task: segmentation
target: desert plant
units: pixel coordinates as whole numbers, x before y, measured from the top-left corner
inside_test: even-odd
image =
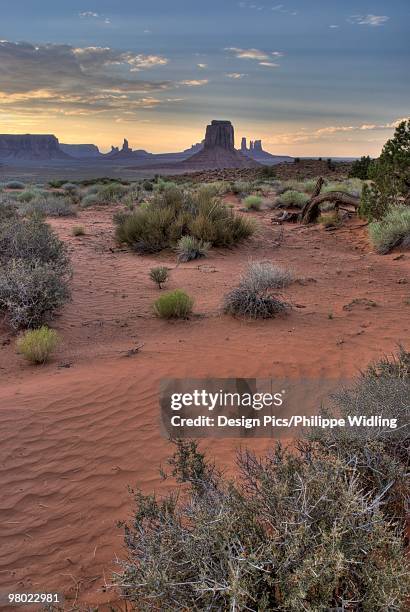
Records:
[[[155,267],[151,269],[149,275],[152,281],[156,283],[157,284],[159,289],[161,289],[163,284],[168,280],[169,275],[169,271],[167,267],[163,266],[158,266],[160,267]]]
[[[60,187],[65,191],[70,194],[76,194],[76,193],[78,190],[78,185],[74,183],[66,182]]]
[[[31,201],[41,196],[42,192],[36,189],[26,189],[19,193],[17,197],[17,201],[26,203]]]
[[[252,185],[250,182],[244,181],[235,181],[232,186],[232,192],[239,195],[246,196],[252,189]]]
[[[260,210],[262,202],[262,198],[256,195],[248,195],[244,200],[244,204],[247,209]]]
[[[68,299],[70,295],[66,279],[52,263],[45,263],[38,259],[31,260],[13,259],[5,265],[0,266],[0,310],[6,314],[10,326],[14,329],[39,327],[59,309]]]
[[[192,236],[187,235],[180,238],[177,244],[176,251],[178,256],[178,260],[182,262],[188,262],[188,261],[204,257],[206,256],[211,246],[209,242],[204,242]]]
[[[47,362],[54,351],[57,347],[60,341],[59,334],[46,326],[39,327],[41,328],[26,331],[17,341],[17,346],[18,352],[22,354],[28,361],[34,364],[43,364]]]
[[[246,272],[241,278],[239,285],[228,293],[224,299],[223,309],[226,314],[237,315],[254,319],[260,318],[265,319],[274,317],[278,314],[285,311],[290,306],[278,297],[272,294],[272,289],[282,288],[286,286],[291,282],[292,278],[289,272],[279,267],[274,266],[268,262],[253,262],[248,267]]]
[[[145,191],[153,191],[153,184],[151,181],[147,180],[145,180],[144,182],[143,180],[142,186]]]
[[[409,488],[408,475],[410,451],[410,437],[408,429],[410,410],[408,399],[410,395],[410,354],[401,347],[392,358],[385,357],[367,368],[349,388],[343,388],[333,396],[333,407],[322,412],[322,416],[331,417],[336,414],[347,421],[349,418],[372,417],[379,415],[385,419],[396,419],[396,428],[391,429],[382,424],[368,427],[317,428],[306,430],[306,437],[316,445],[320,452],[342,461],[347,465],[354,466],[359,473],[364,490],[383,500],[382,507],[385,515],[404,529],[408,510]],[[309,448],[310,453],[314,452],[314,448]]]
[[[392,206],[384,216],[378,221],[373,221],[369,226],[369,236],[377,252],[383,254],[387,253],[397,246],[401,245],[410,247],[410,207],[405,205]]]
[[[302,208],[309,200],[309,196],[306,194],[298,191],[292,190],[287,190],[278,197],[278,203],[285,206],[293,206]]]
[[[89,207],[90,206],[97,205],[100,201],[99,197],[97,193],[87,193],[81,200],[81,206],[85,208]]]
[[[130,187],[128,187],[119,183],[112,182],[114,183],[108,183],[100,187],[97,193],[100,203],[115,203],[121,201],[124,196],[128,193]]]
[[[179,318],[185,319],[191,314],[194,301],[188,294],[178,288],[177,290],[167,292],[156,300],[154,304],[154,311],[157,316],[164,319]]]
[[[25,188],[25,184],[22,182],[17,180],[13,180],[5,183],[5,188],[11,190],[22,190]]]
[[[363,492],[358,470],[337,459],[323,457],[312,459],[308,453],[285,452],[279,444],[265,457],[259,458],[245,450],[238,455],[239,479],[229,480],[199,451],[196,442],[176,440],[176,453],[170,458],[171,474],[181,486],[161,500],[134,490],[135,509],[132,522],[125,525],[125,543],[128,555],[116,580],[124,597],[140,610],[176,612],[185,610],[282,611],[288,612],[346,610],[353,612],[381,612],[400,609],[409,593],[404,546],[392,525],[385,520],[377,497]]]
[[[77,237],[85,235],[85,228],[82,226],[73,226],[72,231],[72,235]]]
[[[333,212],[322,212],[322,213],[318,218],[318,222],[326,228],[337,227],[339,227],[341,223],[341,219],[339,213],[335,211]]]
[[[66,197],[56,196],[52,194],[45,196],[40,196],[30,201],[22,211],[25,215],[33,213],[52,217],[71,217],[77,214],[76,209],[71,199]]]

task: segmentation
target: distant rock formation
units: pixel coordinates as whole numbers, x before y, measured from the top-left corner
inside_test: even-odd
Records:
[[[60,143],[60,148],[62,151],[75,158],[96,158],[102,155],[99,150],[97,146],[93,144],[68,144]]]
[[[263,150],[262,144],[262,140],[249,141],[249,149],[247,146],[247,140],[244,136],[241,141],[241,152],[248,157],[262,164],[271,165],[280,163],[285,162],[292,162],[293,158],[289,156],[280,156],[271,154]]]
[[[201,142],[194,144],[189,148],[184,150],[182,153],[184,155],[186,154],[193,155],[193,154],[198,152],[203,149],[205,140],[202,140]]]
[[[8,160],[18,159],[30,161],[42,160],[63,159],[69,160],[70,156],[62,150],[60,148],[58,139],[53,135],[26,134],[22,135],[0,134],[0,158]]]
[[[196,153],[179,164],[180,167],[184,167],[188,170],[223,168],[238,168],[257,167],[259,164],[255,161],[250,159],[234,148],[234,129],[230,121],[214,120],[206,128],[205,140],[202,150]]]
[[[107,158],[120,161],[123,160],[132,160],[137,158],[146,157],[151,157],[151,154],[144,150],[137,150],[133,151],[129,146],[128,140],[124,137],[122,149],[120,151],[118,147],[111,146],[111,151],[104,156]]]

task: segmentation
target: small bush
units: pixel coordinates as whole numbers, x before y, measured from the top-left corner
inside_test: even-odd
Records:
[[[278,201],[279,204],[287,206],[293,206],[302,208],[310,199],[308,195],[304,193],[293,190],[288,190],[279,196]]]
[[[244,200],[244,204],[247,209],[260,210],[262,202],[262,198],[258,196],[254,195],[248,195]]]
[[[97,193],[100,203],[115,203],[120,201],[129,191],[129,187],[123,185],[119,183],[109,183],[100,187]]]
[[[0,266],[0,311],[6,313],[10,326],[14,329],[39,327],[61,307],[69,298],[69,290],[65,279],[57,269],[50,263],[45,263],[38,260],[26,261],[19,259],[10,261],[7,265]]]
[[[337,227],[339,227],[341,223],[341,219],[339,213],[337,212],[323,212],[318,218],[318,222],[326,228]]]
[[[5,188],[11,190],[22,190],[25,188],[25,184],[23,182],[15,180],[4,183],[5,184]]]
[[[249,265],[246,272],[242,277],[238,286],[225,295],[223,309],[226,314],[237,315],[247,317],[254,319],[261,318],[261,319],[272,318],[278,314],[285,311],[289,305],[271,293],[272,289],[282,288],[290,284],[292,277],[289,272],[267,262],[254,262]]]
[[[58,334],[53,330],[43,325],[41,328],[27,331],[18,339],[17,344],[18,352],[22,354],[28,361],[34,364],[42,364],[46,363],[51,355],[57,347],[60,341]]]
[[[72,235],[77,237],[85,235],[85,228],[82,226],[73,226],[72,231]]]
[[[192,311],[193,305],[193,299],[188,294],[181,290],[178,289],[173,291],[168,292],[157,299],[154,305],[154,313],[161,318],[167,319],[176,318],[188,318]]]
[[[206,256],[208,252],[211,245],[207,242],[204,242],[192,236],[184,236],[179,239],[176,249],[179,261],[184,262],[204,257]]]
[[[402,244],[410,247],[410,206],[401,205],[392,207],[381,220],[372,222],[369,226],[369,232],[370,238],[377,252],[383,254],[387,253],[397,246]]]
[[[373,182],[369,185],[365,184],[362,191],[360,203],[358,211],[360,217],[369,221],[378,220],[382,218],[388,211],[390,204],[390,200],[382,194]]]
[[[41,191],[33,189],[26,189],[17,195],[17,201],[27,203],[41,196]]]
[[[163,284],[168,280],[169,274],[169,269],[164,266],[158,266],[160,267],[155,267],[151,269],[149,275],[152,281],[156,283],[157,284],[159,289],[161,289]]]
[[[351,168],[349,173],[349,177],[354,178],[358,178],[364,180],[369,180],[369,169],[372,162],[370,156],[362,156],[360,159],[356,160],[352,163]]]
[[[252,190],[252,185],[250,182],[244,181],[235,181],[232,186],[232,192],[235,194],[245,196]]]
[[[81,200],[81,206],[85,208],[95,205],[99,204],[100,200],[97,194],[95,193],[87,193]]]
[[[77,212],[72,202],[69,198],[53,195],[49,195],[46,197],[39,197],[29,202],[29,203],[25,209],[23,209],[24,214],[38,214],[53,217],[71,217],[76,216]]]
[[[142,186],[145,191],[153,191],[153,184],[151,181],[147,180],[145,180],[144,182],[143,180]]]
[[[78,191],[78,185],[68,182],[66,183],[65,183],[61,186],[67,193],[74,194]]]

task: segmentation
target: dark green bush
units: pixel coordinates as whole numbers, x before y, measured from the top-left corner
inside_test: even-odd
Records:
[[[369,171],[372,160],[371,160],[370,156],[362,156],[361,158],[353,162],[349,174],[349,178],[358,178],[362,180],[369,180]]]

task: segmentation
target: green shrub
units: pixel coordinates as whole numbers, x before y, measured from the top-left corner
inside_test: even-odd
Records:
[[[14,329],[39,327],[59,309],[68,299],[70,294],[65,277],[50,263],[45,263],[37,259],[33,260],[14,259],[0,267],[0,311],[6,314],[10,326]]]
[[[157,299],[154,304],[154,313],[161,318],[167,319],[176,318],[186,318],[191,314],[193,305],[193,299],[188,294],[181,290],[177,289],[166,293]]]
[[[279,204],[287,206],[293,206],[302,208],[309,200],[309,196],[304,193],[293,190],[288,190],[279,196],[278,201]]]
[[[341,220],[340,216],[338,212],[334,211],[335,212],[325,212],[321,214],[318,218],[318,223],[319,223],[325,227],[325,228],[336,227],[340,226],[341,222]]]
[[[68,193],[73,194],[77,193],[78,189],[78,185],[74,184],[75,183],[65,182],[61,187]]]
[[[252,186],[250,182],[244,181],[235,181],[232,186],[232,192],[239,195],[246,196],[252,190]]]
[[[72,231],[72,235],[77,237],[80,236],[84,236],[85,234],[85,228],[82,226],[73,226]]]
[[[397,246],[402,244],[410,248],[410,207],[405,205],[393,206],[384,216],[380,221],[373,221],[369,226],[369,232],[370,238],[377,252],[383,254],[387,253]]]
[[[26,189],[17,195],[17,201],[27,203],[41,196],[41,192],[39,190],[31,189]]]
[[[129,187],[122,185],[123,184],[112,182],[114,183],[109,183],[100,187],[97,193],[100,203],[115,203],[121,201],[124,196],[128,193]]]
[[[157,284],[159,289],[161,289],[163,284],[168,280],[169,275],[169,271],[167,267],[163,266],[158,266],[160,267],[155,267],[151,269],[149,275],[152,281],[156,283]]]
[[[189,235],[194,237],[203,242],[216,246],[231,246],[253,234],[254,226],[249,220],[237,215],[231,210],[205,191],[200,191],[194,194],[185,193],[176,187],[172,186],[155,195],[152,201],[146,206],[140,206],[130,214],[126,215],[117,225],[116,230],[117,240],[128,244],[139,253],[154,253],[168,247],[175,247],[181,237]]]
[[[353,162],[349,174],[349,178],[358,178],[364,180],[369,180],[369,169],[371,164],[371,160],[370,156],[362,156],[361,158]]]
[[[142,186],[145,191],[153,191],[153,189],[154,187],[152,182],[148,180],[144,180],[146,181],[143,181]]]
[[[380,219],[385,215],[389,208],[390,204],[390,200],[382,194],[374,183],[369,185],[365,184],[362,191],[360,203],[358,211],[359,216],[370,221]]]
[[[34,364],[42,364],[46,363],[51,355],[57,347],[60,341],[58,334],[53,330],[43,325],[41,328],[27,331],[18,339],[17,344],[18,352],[22,354],[28,361]]]
[[[208,252],[210,247],[210,243],[204,242],[192,236],[182,236],[178,241],[176,249],[178,256],[179,261],[184,262],[204,257],[206,256]]]
[[[244,204],[247,209],[260,210],[262,202],[262,198],[258,196],[254,195],[248,195],[244,200]]]

